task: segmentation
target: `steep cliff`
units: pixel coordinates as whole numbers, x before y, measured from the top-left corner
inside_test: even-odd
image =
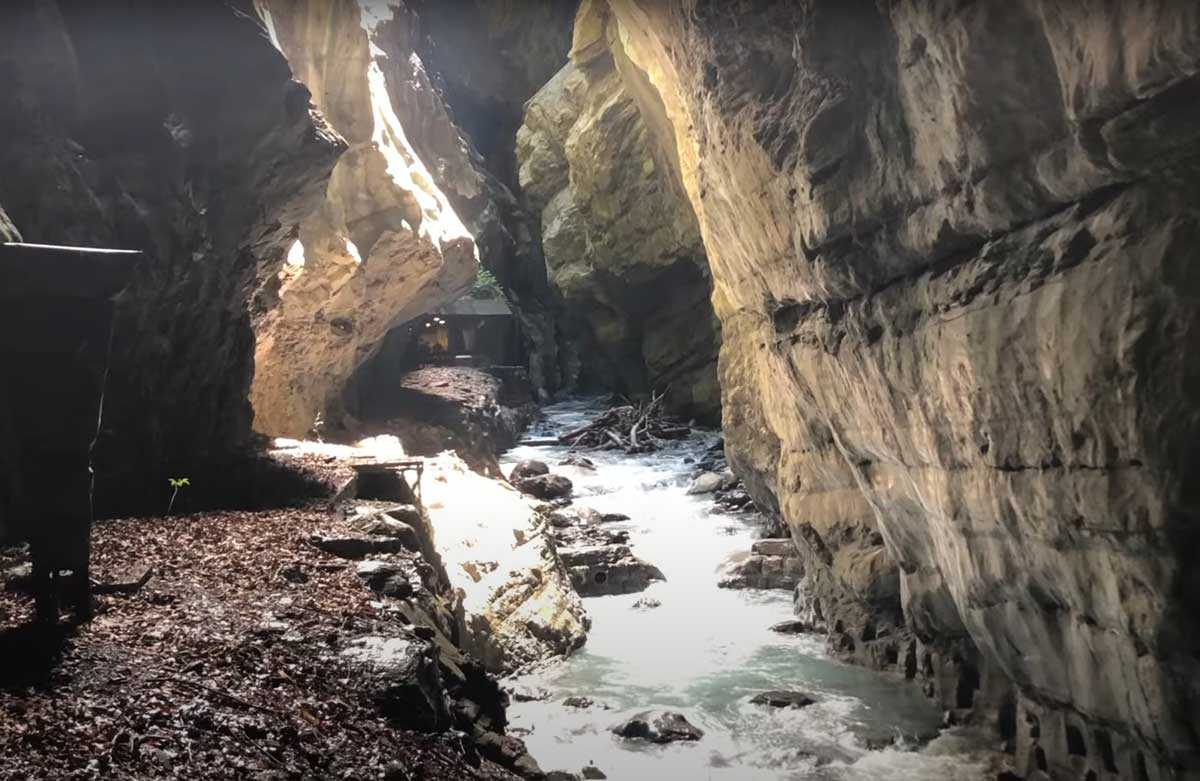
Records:
[[[312,0],[308,2],[263,2],[260,11],[272,38],[288,58],[294,72],[312,89],[316,103],[351,145],[334,170],[323,206],[302,224],[299,245],[292,250],[286,268],[266,282],[258,297],[256,372],[251,394],[257,430],[271,435],[303,436],[321,416],[338,417],[340,394],[353,373],[379,345],[390,328],[458,297],[473,281],[477,266],[474,242],[410,140],[424,133],[440,134],[453,143],[458,133],[425,118],[437,119],[436,111],[411,112],[403,122],[398,109],[415,105],[435,107],[438,103],[413,52],[409,29],[413,23],[403,3]]]
[[[146,258],[119,312],[100,446],[96,454],[100,508],[129,510],[150,492],[164,490],[167,475],[192,474],[244,445],[250,435],[251,409],[246,399],[252,373],[253,341],[248,304],[257,276],[279,268],[299,221],[317,206],[344,142],[310,106],[308,89],[292,80],[287,63],[262,35],[248,4],[151,4],[119,7],[71,0],[19,1],[4,5],[0,33],[0,203],[26,241],[144,249]],[[54,409],[28,409],[18,414],[52,417]]]
[[[1200,634],[1196,613],[1200,584],[1189,561],[1200,531],[1200,371],[1187,353],[1200,337],[1200,275],[1190,256],[1200,234],[1197,179],[1200,144],[1200,8],[1186,2],[834,3],[601,0],[584,4],[579,22],[613,13],[621,47],[662,99],[674,132],[679,172],[700,223],[722,326],[721,375],[728,454],[759,502],[780,508],[806,561],[800,603],[848,655],[936,678],[936,692],[950,707],[994,713],[1021,769],[1066,777],[1146,779],[1191,778],[1200,773]]]
[[[543,251],[552,284],[565,303],[565,321],[585,346],[580,355],[586,381],[632,394],[666,389],[668,404],[678,411],[716,420],[719,416],[720,392],[716,381],[717,329],[709,301],[711,288],[699,227],[673,162],[674,142],[662,103],[625,55],[616,36],[617,27],[585,10],[577,25],[571,60],[526,106],[525,120],[517,136],[520,185],[530,207],[541,214]]]

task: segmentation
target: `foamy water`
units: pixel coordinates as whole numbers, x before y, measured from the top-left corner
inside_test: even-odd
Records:
[[[522,459],[537,458],[574,481],[577,504],[631,516],[632,520],[611,527],[629,529],[634,553],[662,569],[667,579],[642,593],[585,600],[594,623],[586,647],[571,658],[509,682],[515,687],[551,691],[549,701],[512,703],[509,721],[544,769],[577,772],[592,762],[612,780],[636,781],[831,779],[903,779],[971,781],[995,776],[987,756],[969,736],[944,735],[923,751],[865,749],[867,740],[894,736],[903,741],[936,730],[942,716],[910,683],[828,659],[821,638],[770,633],[769,626],[793,618],[791,596],[785,592],[737,592],[717,588],[718,572],[731,558],[747,552],[756,535],[746,520],[710,511],[710,500],[685,494],[693,467],[684,458],[699,459],[718,436],[708,431],[655,454],[587,453],[597,464],[596,472],[558,465],[567,448],[517,448],[504,458],[506,468]],[[696,743],[656,746],[618,739],[609,728],[639,711],[660,708],[679,711],[706,734]],[[589,420],[600,409],[594,400],[577,400],[548,407],[538,436],[568,430]],[[777,711],[749,704],[750,697],[769,689],[800,690],[819,700],[805,709]],[[597,704],[588,710],[563,706],[562,699],[574,695],[590,697]],[[661,608],[639,610],[632,605],[643,596],[660,600]]]

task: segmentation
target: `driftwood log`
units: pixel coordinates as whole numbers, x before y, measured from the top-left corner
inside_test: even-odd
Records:
[[[569,445],[573,449],[613,450],[619,449],[629,453],[653,452],[659,448],[662,440],[682,439],[690,433],[690,426],[666,415],[663,408],[663,394],[653,395],[648,402],[620,406],[609,409],[588,424],[567,432],[552,440],[543,441],[547,444]]]

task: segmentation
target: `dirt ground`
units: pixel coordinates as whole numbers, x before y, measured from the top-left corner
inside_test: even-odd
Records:
[[[322,509],[261,512],[226,512],[98,523],[94,532],[94,577],[107,583],[131,580],[149,567],[154,574],[135,594],[98,596],[96,620],[76,629],[64,622],[50,631],[31,631],[32,601],[27,594],[5,589],[0,597],[0,779],[396,779],[510,779],[514,777],[479,757],[452,733],[435,737],[393,729],[379,714],[338,649],[351,637],[395,631],[400,621],[355,576],[353,563],[324,554],[306,542],[316,532],[344,531],[340,517]],[[11,580],[23,559],[0,551],[0,579]]]

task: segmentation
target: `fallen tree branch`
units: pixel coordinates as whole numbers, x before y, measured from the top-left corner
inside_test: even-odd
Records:
[[[624,405],[606,410],[589,423],[560,435],[557,439],[557,444],[568,445],[573,449],[621,449],[628,453],[652,452],[661,446],[660,440],[685,438],[690,432],[690,426],[668,417],[663,408],[664,393],[652,394],[650,401],[635,405]]]

